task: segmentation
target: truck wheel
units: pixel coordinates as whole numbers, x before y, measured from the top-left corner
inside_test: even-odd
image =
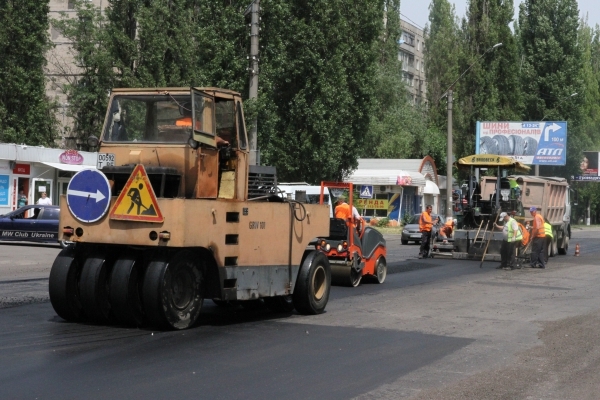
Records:
[[[81,272],[81,265],[78,261],[74,249],[70,248],[66,248],[59,253],[52,266],[49,278],[49,295],[51,303],[58,316],[67,321],[79,321],[83,315],[78,283]]]
[[[110,290],[109,299],[113,314],[120,323],[127,325],[141,326],[143,322],[143,313],[141,297],[141,270],[135,258],[121,258],[116,261],[111,274],[109,285]]]
[[[267,297],[263,298],[264,303],[268,309],[274,312],[289,313],[293,311],[294,307],[292,295],[284,295],[286,296],[281,296]]]
[[[557,234],[556,230],[553,230],[553,236],[551,244],[552,244],[552,257],[558,255],[558,241]]]
[[[79,285],[80,289],[82,305],[86,315],[95,323],[108,323],[111,317],[110,312],[111,308],[108,296],[108,290],[109,264],[104,256],[94,256],[86,259],[82,271]]]
[[[328,301],[331,284],[331,273],[328,259],[321,252],[312,251],[306,257],[299,271],[293,294],[293,305],[300,314],[319,314],[323,312]]]
[[[566,255],[568,250],[569,244],[569,237],[567,232],[564,232],[562,243],[562,247],[561,245],[558,249],[558,254],[561,255]]]
[[[177,253],[169,262],[159,261],[152,261],[149,265],[144,276],[143,291],[143,303],[146,316],[151,324],[161,327],[169,327],[175,329],[185,329],[191,327],[196,321],[202,308],[203,298],[203,274],[198,261],[198,256],[189,251],[184,250]]]
[[[385,257],[381,256],[378,259],[376,264],[375,277],[377,283],[381,284],[385,281],[387,274],[387,266]]]

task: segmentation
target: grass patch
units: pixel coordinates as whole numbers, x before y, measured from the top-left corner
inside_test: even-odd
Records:
[[[385,227],[371,226],[375,229],[379,231],[383,234],[395,234],[400,235],[402,231],[403,228],[401,226],[395,227]]]

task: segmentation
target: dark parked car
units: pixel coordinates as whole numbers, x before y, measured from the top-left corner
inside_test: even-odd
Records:
[[[417,215],[412,216],[410,222],[403,227],[401,238],[401,243],[404,245],[408,244],[409,241],[413,241],[417,244],[421,242],[421,234],[419,230],[419,222],[420,214],[415,214]],[[431,213],[433,223],[439,215]],[[443,217],[439,220],[443,222]]]
[[[58,230],[60,210],[60,206],[36,205],[27,205],[7,214],[0,216],[0,240],[5,241],[25,241],[43,243],[58,243]],[[65,247],[70,242],[60,242],[61,247]]]

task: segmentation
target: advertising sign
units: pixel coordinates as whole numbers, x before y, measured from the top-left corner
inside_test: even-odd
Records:
[[[600,152],[595,152],[587,151],[583,153],[582,158],[580,164],[580,174],[575,176],[571,176],[571,179],[575,181],[600,181],[599,164],[599,158]]]
[[[389,201],[386,199],[387,200],[381,199],[358,199],[356,203],[356,208],[365,209],[369,209],[388,210]]]
[[[9,202],[9,176],[7,175],[0,175],[0,205],[4,206],[8,206]]]
[[[509,156],[525,164],[536,165],[549,165],[558,166],[566,164],[567,126],[567,121],[541,121],[539,122],[477,122],[476,131],[476,154],[489,154]]]

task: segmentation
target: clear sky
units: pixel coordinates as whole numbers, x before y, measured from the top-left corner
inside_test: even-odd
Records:
[[[429,8],[430,0],[401,0],[401,9],[402,19],[406,20],[422,28],[428,23]],[[600,0],[577,0],[581,16],[588,15],[588,24],[592,27],[600,23]],[[461,19],[465,16],[467,4],[468,0],[448,0],[455,5],[455,11],[457,16]],[[518,18],[518,7],[522,0],[513,0],[515,5],[515,19]]]

